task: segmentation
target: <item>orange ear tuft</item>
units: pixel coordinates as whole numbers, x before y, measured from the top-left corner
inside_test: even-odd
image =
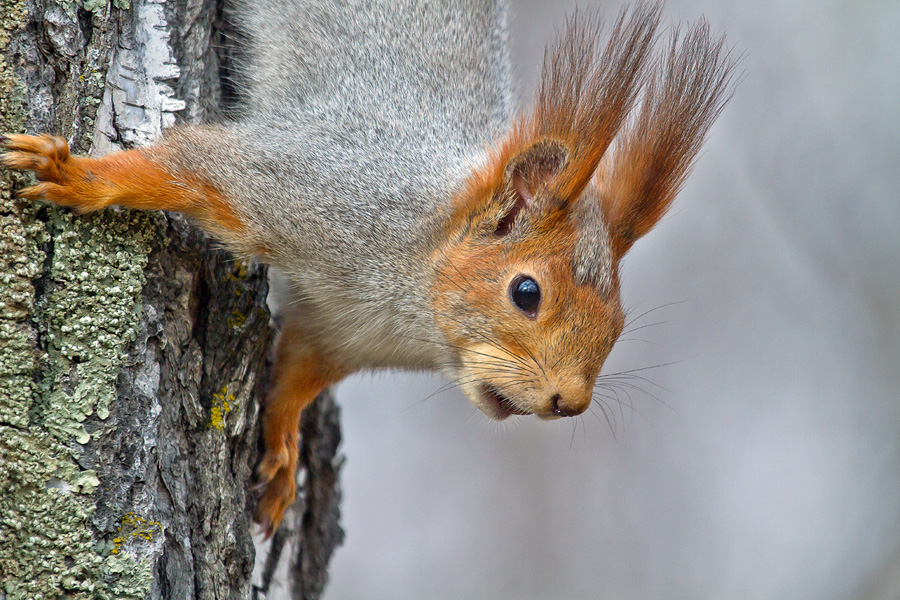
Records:
[[[622,10],[605,45],[601,43],[602,27],[598,12],[586,15],[577,13],[568,21],[566,30],[553,49],[546,51],[539,89],[533,113],[526,119],[522,128],[525,137],[533,140],[556,139],[567,148],[569,157],[566,167],[555,182],[555,196],[564,201],[575,201],[593,176],[601,159],[632,108],[639,91],[645,82],[649,57],[660,18],[661,5],[657,3],[640,3],[629,13],[627,9]]]
[[[684,182],[709,129],[732,95],[736,60],[732,52],[725,47],[724,38],[712,40],[707,23],[702,20],[691,28],[680,42],[678,29],[673,33],[668,55],[659,65],[655,76],[649,84],[638,116],[623,134],[612,157],[604,157],[596,179],[603,210],[613,244],[613,253],[616,259],[621,258],[636,240],[652,228],[665,213]]]
[[[648,59],[659,22],[661,8],[659,3],[639,3],[630,13],[626,8],[621,12],[606,43],[602,41],[602,25],[597,13],[577,13],[568,21],[566,29],[555,45],[546,51],[538,93],[533,109],[519,118],[508,135],[491,155],[487,165],[475,173],[461,199],[463,204],[486,195],[498,195],[511,188],[527,205],[542,188],[558,203],[568,204],[577,198],[592,178],[604,154],[632,108],[648,73]]]

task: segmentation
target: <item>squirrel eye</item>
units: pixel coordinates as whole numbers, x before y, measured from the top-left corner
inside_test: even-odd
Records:
[[[514,278],[511,283],[509,291],[511,299],[516,306],[530,317],[534,317],[537,312],[541,297],[540,289],[536,281],[528,276],[521,275]]]

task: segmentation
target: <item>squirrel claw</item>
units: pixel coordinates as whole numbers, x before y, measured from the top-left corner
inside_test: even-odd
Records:
[[[275,477],[278,472],[292,464],[290,448],[286,445],[283,445],[278,451],[267,450],[256,469],[257,476],[261,485],[266,485]],[[295,458],[293,464],[297,463]]]
[[[67,142],[61,137],[46,135],[34,136],[22,134],[3,134],[0,138],[0,144],[8,151],[19,152],[25,154],[42,156],[52,161],[65,162],[69,157],[69,150]]]
[[[31,200],[47,200],[59,205],[70,206],[78,213],[90,212],[108,204],[108,199],[91,183],[92,175],[85,167],[92,160],[70,156],[68,145],[63,138],[46,135],[34,136],[19,134],[5,134],[0,137],[0,146],[4,151],[0,156],[0,165],[13,170],[32,172],[40,182],[20,190],[16,193],[16,197]]]
[[[271,537],[277,529],[283,518],[285,511],[294,502],[296,494],[295,469],[282,468],[277,472],[275,477],[264,484],[264,490],[258,502],[254,520],[262,526],[266,533],[265,539]]]

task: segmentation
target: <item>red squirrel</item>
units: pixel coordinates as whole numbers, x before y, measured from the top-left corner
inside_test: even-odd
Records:
[[[578,13],[547,52],[534,106],[518,113],[513,107],[504,0],[297,2],[259,0],[236,7],[237,22],[246,33],[248,62],[242,70],[243,110],[231,123],[175,127],[153,145],[97,157],[72,156],[61,137],[5,134],[0,162],[8,168],[32,171],[40,182],[18,191],[21,198],[50,201],[83,213],[114,206],[184,212],[239,256],[251,256],[281,269],[290,288],[283,329],[278,340],[274,380],[263,415],[264,454],[257,470],[263,489],[256,516],[270,536],[294,497],[300,412],[326,387],[359,370],[389,368],[439,370],[457,382],[470,401],[492,419],[531,414],[543,419],[577,416],[588,409],[600,369],[623,328],[625,316],[620,298],[619,262],[635,241],[657,224],[680,189],[708,131],[732,94],[734,59],[723,40],[712,36],[705,21],[671,32],[668,44],[659,48],[660,4],[639,3],[605,26],[595,13]]]

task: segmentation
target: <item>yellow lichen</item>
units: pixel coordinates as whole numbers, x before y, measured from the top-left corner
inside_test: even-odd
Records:
[[[153,540],[153,534],[158,534],[162,532],[162,524],[158,521],[150,521],[142,517],[138,516],[133,512],[128,512],[121,518],[121,523],[117,529],[117,533],[123,534],[112,539],[113,547],[110,551],[110,554],[118,554],[122,545],[127,539],[140,538],[147,541]]]
[[[228,327],[233,328],[239,328],[244,324],[246,320],[246,316],[236,309],[234,309],[232,314],[227,323]]]
[[[235,400],[234,395],[228,392],[226,385],[219,394],[213,394],[213,403],[211,410],[209,426],[223,431],[225,424],[225,415],[232,410],[231,405]]]

